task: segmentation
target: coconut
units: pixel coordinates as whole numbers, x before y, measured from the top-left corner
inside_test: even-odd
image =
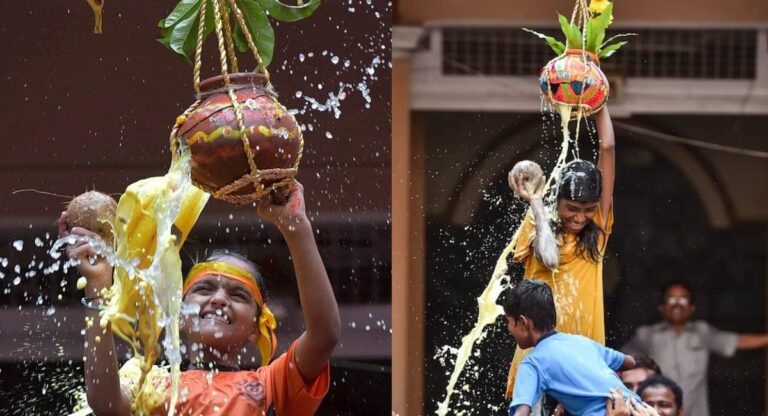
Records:
[[[68,223],[70,227],[82,227],[98,234],[109,244],[113,243],[114,239],[114,222],[117,205],[116,201],[108,195],[97,191],[88,191],[72,199],[67,208],[68,218]]]
[[[508,178],[510,188],[514,189],[513,184],[521,178],[524,190],[532,197],[541,197],[545,186],[545,179],[544,174],[541,168],[537,163],[528,160],[524,160],[517,163],[509,173]]]

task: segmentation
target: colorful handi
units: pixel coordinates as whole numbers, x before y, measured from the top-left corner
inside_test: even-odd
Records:
[[[620,34],[605,41],[605,31],[612,22],[613,3],[607,0],[592,0],[588,6],[585,0],[577,0],[572,19],[568,21],[564,16],[558,14],[561,29],[565,36],[565,43],[554,38],[525,28],[523,29],[545,40],[559,56],[548,63],[541,70],[539,82],[540,92],[554,108],[563,105],[571,107],[571,119],[581,115],[588,116],[600,110],[609,96],[609,85],[606,77],[599,67],[600,59],[609,57],[628,42],[616,39],[636,34],[630,33]]]

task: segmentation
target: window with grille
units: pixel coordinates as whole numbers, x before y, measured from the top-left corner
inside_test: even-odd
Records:
[[[634,32],[639,35],[629,38],[629,43],[602,64],[603,70],[632,77],[671,78],[736,79],[755,79],[756,73],[757,30],[753,29],[643,29],[607,32],[606,39],[620,32]],[[448,27],[442,29],[442,70],[445,75],[475,75],[520,76],[537,74],[541,67],[555,56],[550,47],[537,37],[518,28],[508,27]],[[558,28],[531,28],[537,31],[561,39],[563,35]]]

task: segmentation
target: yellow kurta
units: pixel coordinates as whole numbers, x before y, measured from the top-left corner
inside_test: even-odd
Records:
[[[596,263],[588,259],[576,255],[576,234],[566,233],[557,236],[557,241],[560,248],[560,260],[558,270],[553,272],[541,263],[533,254],[532,244],[536,231],[532,212],[529,210],[523,222],[515,249],[513,261],[524,263],[525,269],[524,278],[542,280],[553,290],[557,314],[557,331],[585,336],[605,345],[604,307],[603,302],[602,261]],[[613,218],[613,209],[609,213],[606,222],[599,206],[593,221],[599,225],[605,223],[604,233],[597,239],[601,258],[604,254],[608,238],[612,230]],[[523,350],[517,347],[509,372],[506,394],[507,398],[512,396],[517,369],[529,350]]]

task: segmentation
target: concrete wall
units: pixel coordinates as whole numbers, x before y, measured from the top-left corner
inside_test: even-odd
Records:
[[[502,0],[478,0],[470,2],[463,0],[398,0],[396,4],[396,24],[420,24],[434,20],[554,20],[556,11],[569,16],[575,4],[573,0],[543,0],[539,1],[525,0],[514,1]],[[615,16],[617,21],[626,22],[636,21],[671,22],[708,22],[755,23],[768,21],[768,3],[763,0],[739,0],[727,2],[712,0],[694,1],[690,0],[680,1],[650,0],[635,1],[617,0],[615,7]]]

